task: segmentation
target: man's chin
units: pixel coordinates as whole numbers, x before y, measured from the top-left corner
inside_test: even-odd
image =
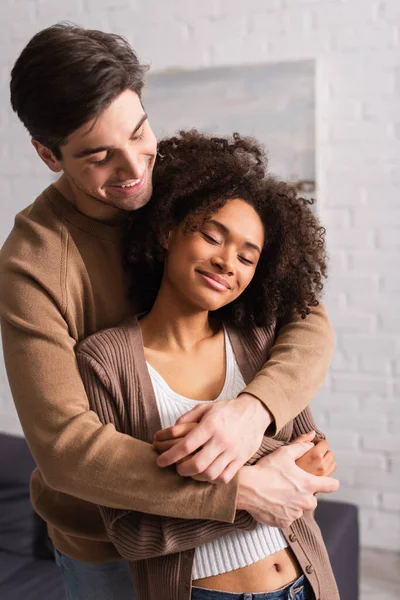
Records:
[[[131,199],[126,199],[128,200],[122,208],[127,211],[133,211],[138,210],[142,208],[146,205],[147,205],[151,198],[151,193],[149,194],[141,194],[136,197],[134,197]]]
[[[127,210],[138,210],[148,204],[151,199],[152,193],[152,185],[150,184],[144,189],[136,196],[135,195],[131,198],[129,203],[131,207]]]
[[[129,212],[132,211],[137,210],[143,207],[148,203],[151,198],[151,190],[150,192],[143,190],[138,194],[132,194],[132,196],[127,196],[126,198],[122,199],[111,194],[107,195],[107,197],[99,201],[103,203],[123,211]]]

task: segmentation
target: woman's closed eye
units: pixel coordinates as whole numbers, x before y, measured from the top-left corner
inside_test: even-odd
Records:
[[[219,240],[204,232],[202,232],[202,234],[206,241],[207,241],[210,243],[217,244],[215,245],[220,245],[221,243]]]
[[[222,242],[215,238],[209,234],[203,231],[202,235],[206,241],[212,244],[219,245],[221,245]],[[246,265],[251,266],[255,264],[256,263],[252,260],[244,256],[238,255],[238,259],[243,263]]]
[[[255,264],[254,261],[251,260],[245,257],[241,256],[237,257],[244,263],[247,265],[251,265],[250,266]]]

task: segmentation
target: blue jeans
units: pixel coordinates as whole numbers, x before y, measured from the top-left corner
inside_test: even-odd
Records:
[[[55,560],[61,571],[67,598],[69,600],[135,600],[136,596],[127,562],[123,561],[119,561],[97,564],[90,564],[70,558],[62,554],[55,549]]]
[[[304,575],[303,575],[293,583],[278,590],[266,593],[243,593],[239,594],[213,590],[196,587],[192,587],[192,600],[314,600],[314,595],[310,585]]]

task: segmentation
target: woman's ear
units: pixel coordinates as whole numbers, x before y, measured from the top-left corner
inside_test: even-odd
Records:
[[[165,232],[162,234],[161,243],[164,250],[168,250],[169,241],[171,236],[171,230],[167,232]]]

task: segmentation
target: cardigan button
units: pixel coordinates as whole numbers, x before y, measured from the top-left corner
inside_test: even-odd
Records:
[[[312,565],[311,566],[310,564],[305,567],[305,570],[307,574],[310,574],[314,573],[314,569]]]
[[[292,543],[297,542],[298,539],[296,535],[292,533],[292,534],[289,535],[289,539]]]

